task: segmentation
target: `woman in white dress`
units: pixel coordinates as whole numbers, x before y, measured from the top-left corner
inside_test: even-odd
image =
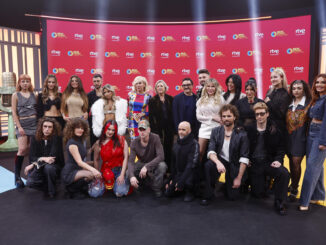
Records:
[[[203,87],[202,97],[197,101],[196,106],[197,107],[196,112],[197,119],[201,124],[199,131],[199,135],[200,157],[200,162],[201,162],[205,153],[212,129],[220,125],[221,119],[219,115],[220,108],[226,103],[222,95],[222,89],[216,79],[210,78],[205,84],[204,89]]]

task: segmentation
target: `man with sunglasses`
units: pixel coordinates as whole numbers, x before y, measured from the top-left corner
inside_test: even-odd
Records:
[[[182,82],[182,86],[183,92],[175,96],[173,102],[173,117],[174,121],[175,131],[176,133],[178,130],[178,126],[181,122],[185,121],[190,123],[191,127],[191,131],[192,131],[195,137],[197,137],[198,133],[198,122],[196,118],[196,96],[193,92],[193,81],[189,78],[184,78]]]
[[[283,159],[285,154],[283,144],[284,140],[281,135],[274,122],[269,119],[269,114],[267,105],[263,102],[259,102],[254,105],[253,109],[255,113],[256,121],[256,125],[247,129],[248,136],[250,143],[250,157],[251,167],[249,168],[249,172],[251,188],[251,194],[255,197],[259,198],[265,196],[266,186],[266,176],[274,177],[274,185],[275,197],[274,206],[276,211],[281,215],[286,215],[286,209],[284,204],[286,200],[288,187],[290,176],[288,170],[283,166]]]

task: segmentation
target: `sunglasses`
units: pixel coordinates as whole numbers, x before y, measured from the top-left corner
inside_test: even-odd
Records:
[[[259,113],[255,113],[255,115],[256,117],[261,116],[262,117],[266,115],[266,112],[261,112]]]

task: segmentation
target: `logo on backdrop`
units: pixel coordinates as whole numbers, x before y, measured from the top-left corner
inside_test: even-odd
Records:
[[[214,58],[217,57],[223,57],[226,56],[222,53],[224,52],[218,51],[212,51],[210,54],[210,56]]]
[[[294,74],[295,73],[303,73],[304,71],[304,67],[302,66],[297,66],[293,67]]]
[[[278,56],[280,52],[279,49],[270,49],[269,52],[270,56]]]
[[[233,68],[232,71],[233,74],[243,74],[247,73],[245,69],[243,68]]]
[[[94,68],[90,70],[91,74],[104,74],[104,71],[100,68]]]
[[[105,57],[110,58],[118,58],[119,57],[117,53],[115,52],[111,52],[107,51],[106,53],[105,51]]]
[[[65,38],[66,39],[67,38],[65,34],[61,32],[52,32],[51,35],[52,38]]]
[[[131,69],[127,69],[126,72],[128,75],[139,74],[141,73],[137,70],[139,69],[135,69],[133,68]]]
[[[166,52],[162,53],[161,53],[160,57],[163,58],[169,58],[169,53],[164,53]]]
[[[75,74],[78,75],[83,75],[84,73],[84,69],[78,68],[75,69]]]
[[[235,34],[231,37],[235,40],[240,39],[248,39],[246,35],[242,33],[238,34]]]
[[[226,69],[222,68],[217,68],[217,70],[216,71],[218,75],[222,75],[226,74]]]
[[[247,56],[254,56],[262,54],[258,51],[256,50],[255,50],[251,50],[247,51]]]
[[[74,51],[71,50],[67,52],[67,55],[71,57],[72,56],[82,56],[81,52],[77,50],[72,50]]]
[[[271,67],[270,70],[270,72],[272,72],[276,69],[284,69],[281,67]]]
[[[202,52],[196,52],[196,57],[199,58],[204,57],[204,53]]]
[[[111,40],[115,42],[119,42],[120,40],[120,36],[114,35],[112,35],[111,38]]]
[[[52,55],[50,56],[61,56],[61,51],[59,50],[51,50],[50,54]]]
[[[240,57],[241,52],[239,51],[232,51],[232,57]]]
[[[226,35],[222,35],[221,34],[217,35],[217,41],[226,41]]]
[[[175,55],[176,58],[189,58],[188,54],[185,52],[176,52]]]
[[[176,40],[172,37],[174,36],[162,36],[161,38],[162,42],[167,42],[174,41]]]
[[[126,54],[126,58],[134,58],[134,52],[126,52],[125,56]]]
[[[144,58],[153,57],[152,53],[150,52],[141,52],[140,55],[141,58]]]
[[[112,69],[112,75],[120,75],[120,69]]]
[[[212,40],[206,35],[198,35],[196,38],[197,41],[207,41]]]
[[[126,37],[126,39],[128,42],[133,41],[139,41],[141,40],[137,37],[139,36],[132,35],[130,35]]]
[[[163,75],[168,75],[175,74],[174,70],[169,68],[167,69],[162,69],[161,72]]]
[[[176,85],[175,88],[176,91],[180,91],[181,90],[181,86],[180,85]]]
[[[295,31],[295,35],[298,36],[300,36],[305,35],[306,31],[305,29],[296,29]]]
[[[83,40],[83,34],[81,34],[75,33],[74,35],[74,39],[77,40]]]
[[[189,36],[182,36],[181,38],[182,42],[190,42],[191,41],[191,37]]]
[[[263,72],[263,68],[255,68],[254,71],[255,74],[262,74]]]
[[[274,37],[272,38],[277,37],[282,37],[287,36],[287,33],[286,32],[282,30],[277,30],[279,31],[272,31],[271,33],[271,37]]]
[[[91,40],[104,40],[104,37],[102,35],[98,34],[91,34],[90,37]]]
[[[264,33],[260,33],[259,32],[255,33],[254,37],[255,35],[255,38],[261,39],[264,38]]]
[[[92,51],[90,51],[89,56],[91,58],[97,58],[98,56],[98,52]]]
[[[146,42],[155,42],[155,36],[147,36],[146,40],[148,41]]]
[[[68,74],[68,73],[65,68],[53,68],[52,71],[53,74]]]
[[[147,69],[147,71],[146,71],[148,75],[155,75],[155,69]]]
[[[190,69],[186,69],[184,67],[181,71],[182,75],[190,75],[191,70]]]
[[[301,48],[296,47],[294,48],[288,48],[286,52],[288,53],[286,54],[296,54],[303,53],[303,50],[302,52]]]

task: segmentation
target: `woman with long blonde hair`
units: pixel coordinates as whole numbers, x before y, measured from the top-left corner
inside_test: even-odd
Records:
[[[226,103],[224,98],[222,95],[222,90],[220,85],[215,78],[211,78],[207,80],[203,89],[201,98],[197,101],[196,106],[197,107],[196,112],[197,121],[201,122],[201,126],[199,130],[199,136],[198,140],[200,148],[200,161],[202,161],[203,156],[206,150],[208,141],[210,138],[211,132],[214,127],[220,126],[221,120],[219,113],[221,107]]]

